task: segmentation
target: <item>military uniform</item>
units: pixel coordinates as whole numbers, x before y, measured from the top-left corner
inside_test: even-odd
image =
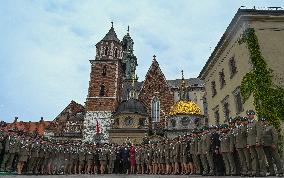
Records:
[[[250,175],[251,165],[250,155],[249,150],[247,147],[247,127],[244,125],[238,125],[236,129],[235,138],[235,143],[236,149],[238,153],[239,161],[240,159],[241,169],[241,174],[244,175]]]
[[[37,174],[38,173],[36,167],[37,169],[37,165],[39,158],[40,145],[39,141],[34,141],[34,143],[32,143],[31,148],[31,156],[28,163],[28,171],[30,174],[35,173]]]
[[[277,172],[279,176],[283,175],[283,169],[281,163],[279,154],[277,148],[278,137],[276,129],[272,126],[265,123],[262,123],[263,127],[262,126],[263,131],[262,138],[264,152],[265,152],[269,168],[270,175],[275,175],[274,164],[273,164],[274,162],[277,168]],[[266,118],[261,118],[262,121],[266,121]]]
[[[252,169],[251,174],[254,175],[258,175],[260,174],[264,176],[264,175],[266,175],[265,154],[262,145],[258,145],[257,147],[257,144],[261,144],[260,141],[261,133],[262,135],[261,130],[260,124],[258,121],[254,120],[250,120],[247,129],[247,143],[249,147],[251,159]]]
[[[223,160],[225,165],[226,175],[232,175],[236,174],[236,169],[234,160],[233,155],[233,138],[229,132],[225,133],[222,133],[220,136],[220,151],[222,154]]]
[[[86,158],[86,153],[85,149],[81,148],[79,148],[79,175],[81,173],[82,169],[84,170]]]
[[[6,139],[5,149],[5,153],[2,162],[1,166],[1,170],[10,171],[12,171],[13,162],[16,155],[19,151],[19,141],[17,137],[18,136],[9,136],[7,140]]]
[[[112,174],[114,170],[114,165],[116,158],[116,153],[114,148],[112,147],[111,147],[108,153],[109,162],[108,167],[109,165],[109,173]]]

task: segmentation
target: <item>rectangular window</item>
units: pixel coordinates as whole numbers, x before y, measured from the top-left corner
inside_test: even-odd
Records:
[[[221,72],[219,72],[220,88],[222,89],[225,85],[226,84],[225,79],[224,69],[223,68]]]
[[[227,95],[221,102],[222,104],[224,116],[225,121],[227,121],[228,120],[230,115],[229,104],[229,95]]]
[[[229,119],[230,110],[229,112],[229,103],[228,102],[224,102],[223,105],[225,120],[227,120]]]
[[[231,79],[237,72],[237,70],[236,63],[234,55],[229,61],[230,76]]]
[[[216,87],[216,83],[217,82],[213,81],[211,83],[212,97],[214,97],[217,93]]]
[[[218,125],[220,124],[220,119],[219,110],[216,110],[214,113],[215,120],[215,124]]]
[[[241,96],[240,89],[238,86],[233,92],[234,97],[235,101],[236,110],[236,114],[238,114],[243,111],[243,104]]]

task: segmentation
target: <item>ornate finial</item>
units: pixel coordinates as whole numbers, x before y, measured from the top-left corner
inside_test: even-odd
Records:
[[[113,29],[113,22],[111,22],[112,26]]]
[[[183,70],[181,70],[182,75],[182,79],[184,79],[184,77]]]
[[[153,60],[156,60],[156,55],[153,55]]]
[[[128,26],[127,32],[129,35],[129,24]]]

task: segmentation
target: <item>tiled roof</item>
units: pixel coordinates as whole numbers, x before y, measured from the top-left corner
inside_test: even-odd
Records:
[[[188,79],[184,79],[185,81],[186,86],[195,87],[204,87],[204,82],[201,80],[197,78],[190,78]],[[182,79],[181,81],[181,79],[177,79],[175,80],[167,80],[168,83],[171,88],[176,88],[180,87]]]
[[[53,121],[46,121],[42,120],[38,122],[27,122],[19,121],[11,123],[8,123],[6,127],[4,128],[7,130],[16,130],[21,131],[27,133],[33,133],[35,132],[40,135],[43,135],[45,130],[50,124]]]

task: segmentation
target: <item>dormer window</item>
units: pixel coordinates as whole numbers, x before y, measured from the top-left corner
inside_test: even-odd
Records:
[[[107,70],[106,66],[103,66],[102,73],[103,76],[106,76],[106,72]]]
[[[99,97],[100,96],[104,96],[105,94],[105,86],[102,84],[100,87]]]

